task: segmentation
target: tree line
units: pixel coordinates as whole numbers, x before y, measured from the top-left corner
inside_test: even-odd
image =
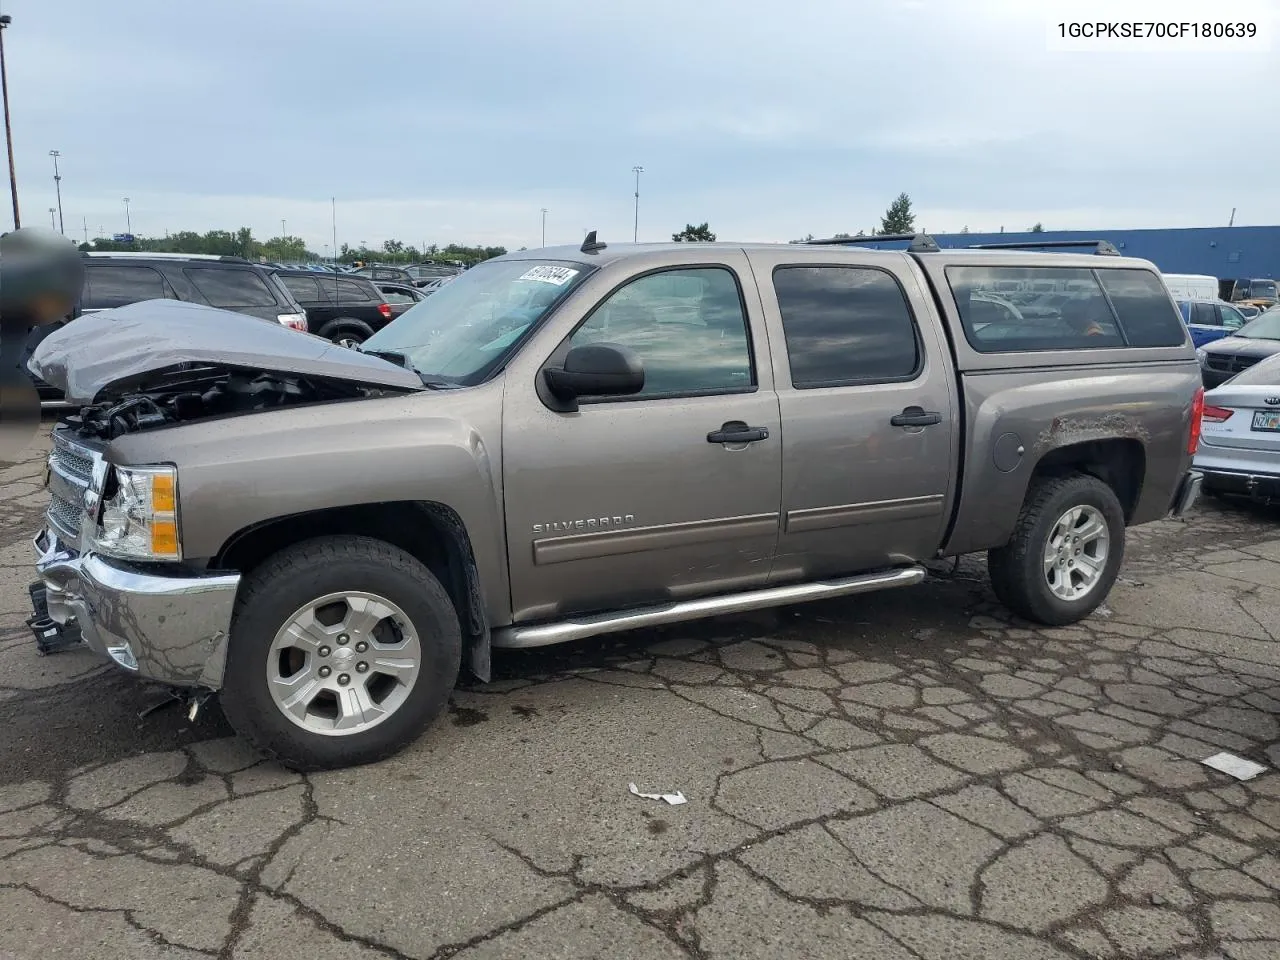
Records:
[[[255,238],[250,228],[243,227],[236,231],[211,230],[204,233],[181,231],[160,237],[135,236],[132,241],[118,241],[108,238],[97,238],[78,247],[83,252],[148,252],[240,256],[252,260],[264,259],[279,262],[319,262],[325,259],[321,254],[308,249],[302,237],[278,236],[263,240]],[[398,240],[387,240],[379,248],[341,244],[337,257],[339,262],[372,261],[391,263],[413,263],[428,260],[459,261],[468,265],[507,253],[506,247],[497,246],[472,246],[453,242],[443,246],[432,244],[422,249]]]

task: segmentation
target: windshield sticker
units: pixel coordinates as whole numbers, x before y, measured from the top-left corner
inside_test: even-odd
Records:
[[[549,283],[557,286],[561,286],[573,279],[580,271],[566,267],[546,265],[542,265],[531,269],[517,279]]]

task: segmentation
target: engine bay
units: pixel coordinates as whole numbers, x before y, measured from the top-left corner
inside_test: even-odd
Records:
[[[270,372],[257,372],[211,367],[198,370],[185,370],[127,390],[117,386],[111,394],[83,407],[63,421],[83,436],[109,441],[122,435],[209,418],[266,411],[291,406],[377,397],[402,392],[393,389],[377,388],[346,381]]]

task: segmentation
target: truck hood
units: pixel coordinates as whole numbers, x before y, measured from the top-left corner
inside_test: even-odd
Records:
[[[1280,353],[1280,341],[1269,339],[1228,336],[1205,344],[1201,349],[1208,354],[1220,354],[1259,357],[1265,357]]]
[[[325,339],[247,315],[186,302],[165,299],[145,301],[82,316],[40,340],[28,362],[28,370],[64,393],[69,401],[91,404],[105,393],[144,388],[149,381],[187,370],[212,367],[256,373],[289,374],[406,391],[424,389],[417,374],[393,363],[337,345]]]

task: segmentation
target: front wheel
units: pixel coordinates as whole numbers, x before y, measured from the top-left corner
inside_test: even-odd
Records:
[[[443,712],[460,670],[461,640],[459,622],[449,597],[435,576],[411,555],[382,541],[359,537],[330,537],[307,541],[280,552],[249,575],[242,586],[233,621],[221,699],[225,715],[234,728],[261,751],[294,770],[316,770],[359,765],[390,757],[418,737]]]
[[[1013,535],[1008,545],[989,551],[988,564],[992,586],[997,598],[1013,612],[1029,620],[1051,626],[1067,625],[1086,618],[1105,600],[1116,579],[1123,557],[1125,537],[1124,512],[1113,490],[1101,480],[1083,473],[1042,479],[1033,486],[1022,509]]]

